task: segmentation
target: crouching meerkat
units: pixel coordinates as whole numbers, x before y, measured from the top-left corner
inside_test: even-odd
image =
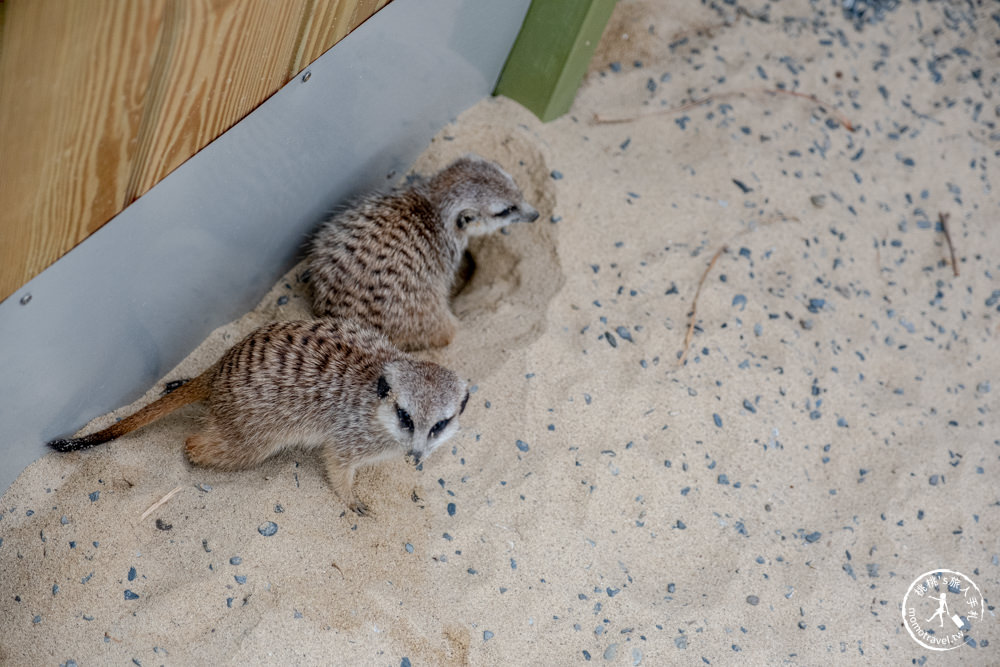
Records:
[[[450,343],[455,335],[457,321],[450,309],[449,301],[456,274],[471,237],[489,234],[515,222],[533,222],[540,213],[526,201],[513,179],[498,164],[472,154],[457,160],[427,180],[386,194],[372,194],[323,224],[312,241],[308,256],[314,315],[321,317],[358,319],[380,330],[404,351],[441,347]]]
[[[368,507],[355,496],[353,485],[356,468],[404,453],[416,464],[455,434],[469,397],[466,383],[452,371],[434,363],[417,360],[400,351],[382,334],[354,321],[319,320],[272,323],[254,331],[224,354],[219,361],[193,380],[104,430],[78,438],[53,440],[47,445],[60,452],[84,449],[117,438],[162,417],[184,405],[204,399],[209,409],[200,430],[186,439],[185,453],[192,463],[227,470],[249,468],[287,448],[297,446],[321,449],[330,485],[352,511],[364,516]]]

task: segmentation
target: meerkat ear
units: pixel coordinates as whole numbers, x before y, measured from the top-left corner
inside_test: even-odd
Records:
[[[388,395],[391,390],[391,388],[386,379],[385,376],[381,376],[378,378],[377,389],[377,394],[380,399],[384,399]]]
[[[477,219],[478,215],[474,209],[463,209],[458,215],[456,219],[456,224],[459,229],[463,229],[470,223]]]
[[[469,391],[467,392],[460,405],[459,415],[461,415],[465,410],[470,397]]]

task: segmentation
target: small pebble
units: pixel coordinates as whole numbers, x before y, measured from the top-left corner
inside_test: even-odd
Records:
[[[134,600],[139,598],[139,595],[128,589],[124,590],[124,600]]]
[[[821,298],[810,298],[808,304],[807,308],[809,312],[816,313],[820,312],[825,306],[825,300]]]
[[[550,175],[553,180],[560,180],[563,178],[563,174],[560,171],[556,170],[552,170],[550,174]]]
[[[269,521],[262,524],[258,527],[258,532],[263,536],[267,537],[275,535],[278,530],[278,526],[273,522]]]
[[[232,556],[229,561],[231,565],[237,566],[241,564],[242,564],[242,558],[239,556]]]
[[[494,637],[494,633],[486,629],[483,633],[483,641],[487,641]]]
[[[528,452],[530,448],[529,444],[519,439],[515,442],[517,447],[521,452]]]
[[[617,654],[618,647],[618,643],[613,643],[608,646],[604,652],[603,656],[604,660],[609,661],[614,660]]]
[[[746,598],[746,602],[753,606],[757,606],[760,601],[758,596],[754,595],[748,595]]]

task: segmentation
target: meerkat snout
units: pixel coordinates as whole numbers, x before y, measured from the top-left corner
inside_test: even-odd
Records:
[[[409,359],[387,362],[377,383],[377,392],[380,403],[377,409],[377,419],[414,465],[418,465],[439,446],[451,438],[459,429],[458,417],[464,412],[469,396],[466,383],[453,372],[436,364]]]

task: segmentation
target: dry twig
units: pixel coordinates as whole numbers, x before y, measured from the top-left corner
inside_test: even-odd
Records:
[[[151,513],[164,504],[182,489],[182,486],[178,486],[168,493],[158,501],[151,506],[144,512],[140,518],[141,521],[148,517]]]
[[[729,241],[717,250],[699,281],[692,305],[689,322],[685,337],[683,350],[677,366],[683,366],[693,337],[696,322],[696,312],[699,295],[708,275],[721,255],[728,250],[729,245],[742,236],[753,232],[757,227],[751,227],[740,232],[731,237]],[[771,225],[780,222],[801,222],[796,216],[786,216],[779,212],[758,223],[758,227]]]
[[[844,128],[853,133],[856,129],[853,124],[833,107],[813,95],[786,89],[747,89],[716,93],[684,104],[677,107],[665,108],[655,110],[630,116],[609,116],[595,113],[593,123],[598,124],[610,124],[630,122],[646,117],[679,113],[716,100],[728,98],[735,96],[745,96],[749,94],[766,94],[775,95],[784,94],[808,100],[826,109]]]
[[[708,275],[721,255],[727,250],[728,246],[724,244],[714,255],[702,275],[697,287],[691,309],[689,322],[684,341],[684,348],[678,362],[678,366],[683,366],[692,340],[696,323],[696,318],[697,302],[702,288]]]
[[[959,277],[959,272],[953,243],[947,222],[949,218],[949,214],[943,212],[939,212],[939,218],[947,244],[949,249],[952,268],[955,277]]]

